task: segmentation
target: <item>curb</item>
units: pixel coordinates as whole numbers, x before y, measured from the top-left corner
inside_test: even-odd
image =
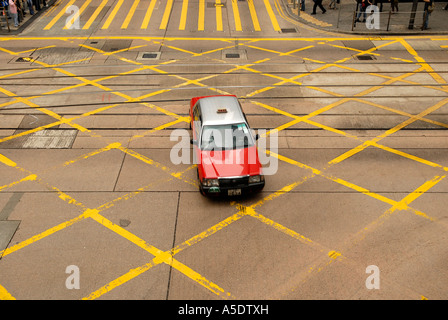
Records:
[[[372,36],[372,37],[379,36],[414,36],[418,35],[423,36],[427,36],[448,35],[448,31],[432,31],[428,32],[420,31],[398,32],[385,31],[375,32],[352,31],[348,30],[344,30],[322,26],[324,24],[329,24],[326,22],[320,21],[319,19],[309,16],[313,19],[319,21],[319,23],[313,23],[306,19],[300,18],[300,15],[297,15],[292,12],[290,5],[286,1],[288,0],[281,0],[284,9],[289,18],[313,28],[323,31],[345,34],[357,35]]]
[[[4,30],[3,27],[0,31],[0,36],[7,35],[17,35],[23,32],[30,24],[44,13],[51,8],[51,6],[58,0],[51,0],[47,2],[47,7],[43,7],[40,11],[37,12],[21,25],[19,27],[17,30],[12,30],[10,31]]]

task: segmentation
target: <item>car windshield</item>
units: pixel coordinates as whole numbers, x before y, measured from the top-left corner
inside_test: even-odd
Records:
[[[227,150],[243,148],[248,147],[253,145],[253,141],[251,135],[247,126],[245,123],[237,123],[239,124],[221,125],[214,125],[204,126],[202,133],[201,144],[201,149],[206,150]]]

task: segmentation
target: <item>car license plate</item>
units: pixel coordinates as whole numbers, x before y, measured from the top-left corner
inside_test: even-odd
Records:
[[[229,189],[228,191],[228,195],[230,196],[241,195],[241,189]]]

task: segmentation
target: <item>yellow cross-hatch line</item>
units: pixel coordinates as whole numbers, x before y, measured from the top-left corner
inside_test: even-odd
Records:
[[[44,27],[44,30],[48,30],[52,28],[57,21],[64,15],[69,7],[74,4],[76,0],[71,0],[71,1],[67,3],[67,4],[48,24]]]

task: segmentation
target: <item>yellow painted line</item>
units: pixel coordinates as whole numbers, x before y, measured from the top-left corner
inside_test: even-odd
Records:
[[[7,185],[1,186],[0,187],[0,191],[7,189],[16,185],[23,182],[28,181],[32,181],[36,180],[37,176],[34,174],[32,174],[18,181],[13,182]]]
[[[148,28],[151,17],[156,3],[157,3],[157,0],[152,0],[148,8],[141,26],[141,29],[146,29]]]
[[[188,0],[183,0],[182,6],[181,15],[179,26],[179,30],[185,30],[187,17],[188,7]]]
[[[164,13],[162,19],[159,29],[161,30],[165,30],[167,28],[168,22],[170,17],[173,4],[174,0],[167,0],[167,2]]]
[[[0,251],[0,255],[6,256],[16,251],[34,243],[53,234],[70,226],[76,223],[89,217],[90,210],[86,210],[84,213],[77,217],[62,223],[45,231],[34,236],[17,244],[10,247],[2,251]]]
[[[252,21],[253,25],[255,31],[261,31],[261,29],[257,15],[254,4],[253,0],[247,0]]]
[[[238,6],[238,0],[231,0],[232,4],[233,13],[235,24],[235,30],[238,31],[242,31],[242,28],[240,16]]]
[[[215,4],[216,12],[216,27],[217,31],[223,31],[222,11],[222,9],[223,3],[222,5],[221,0],[216,0]]]
[[[108,29],[110,26],[113,20],[118,12],[124,1],[125,0],[118,0],[118,1],[111,13],[108,17],[106,21],[102,27],[100,28],[103,29]]]
[[[17,165],[16,163],[5,156],[1,154],[0,155],[0,162],[10,167],[16,167]]]
[[[264,3],[269,16],[272,24],[275,31],[281,31],[281,29],[276,18],[271,6],[269,0],[264,0]]]
[[[76,0],[70,0],[65,7],[51,20],[49,24],[44,27],[44,30],[48,30],[52,28],[57,21],[66,13],[67,8],[74,4]]]
[[[400,210],[405,210],[409,208],[409,204],[410,204],[437,184],[445,178],[447,176],[435,176],[434,178],[428,181],[427,181],[415,190],[400,201],[395,207]],[[435,220],[434,219],[422,213],[420,215],[427,219],[431,220]]]
[[[88,0],[84,2],[84,3],[78,11],[74,14],[72,19],[71,20],[67,22],[63,29],[65,30],[70,29],[77,19],[79,20],[81,15],[89,5],[92,1],[93,0]]]
[[[190,247],[196,244],[226,227],[231,224],[239,220],[246,215],[245,210],[240,210],[237,214],[232,215],[202,232],[190,238],[172,249],[171,252],[174,255],[189,247]]]
[[[127,274],[114,284],[109,284],[108,290],[111,290],[115,284],[115,286],[122,284],[124,280],[128,280],[138,275],[147,270],[154,265],[162,263],[168,264],[191,279],[203,286],[214,293],[225,298],[231,298],[232,295],[187,266],[174,259],[171,251],[164,252],[149,244],[145,241],[121,227],[115,224],[101,215],[95,210],[93,210],[90,215],[91,218],[107,228],[133,243],[151,254],[155,256],[151,263],[146,265],[142,268],[135,271],[133,269],[132,274]],[[101,292],[96,292],[93,296],[97,295]],[[99,289],[103,292],[104,290]]]
[[[1,284],[0,286],[0,300],[16,300]]]
[[[198,31],[204,31],[205,27],[205,0],[199,0],[199,5],[198,22]]]
[[[138,6],[140,2],[140,0],[135,0],[123,23],[121,27],[121,29],[127,29],[128,26]]]
[[[399,42],[403,45],[410,54],[414,56],[414,58],[431,76],[434,80],[440,84],[447,84],[443,77],[442,77],[437,73],[434,70],[423,58],[419,56],[417,52],[414,49],[406,40],[402,39]],[[448,89],[448,86],[443,86],[442,88],[446,90]]]
[[[54,11],[55,11],[60,4],[63,0],[57,0],[53,5],[51,8],[52,9],[47,10],[43,15],[43,17],[47,17],[48,16]]]

